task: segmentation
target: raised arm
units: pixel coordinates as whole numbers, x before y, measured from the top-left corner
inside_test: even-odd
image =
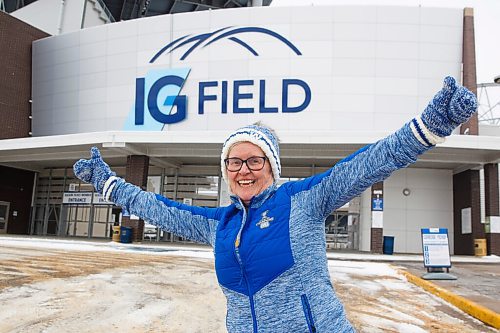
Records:
[[[92,184],[98,193],[101,193],[106,200],[111,201],[122,207],[129,213],[135,215],[164,230],[192,240],[212,245],[214,244],[215,234],[219,218],[220,209],[204,208],[180,204],[156,194],[144,191],[138,187],[119,178],[102,159],[99,150],[92,146],[90,159],[82,159],[76,162],[73,167],[75,175],[83,181]]]
[[[386,178],[394,171],[414,163],[419,155],[432,148],[438,143],[443,142],[445,137],[451,134],[456,127],[470,118],[477,108],[477,101],[475,95],[465,88],[458,85],[451,76],[444,79],[444,87],[437,93],[421,115],[413,119],[396,132],[373,144],[365,147],[337,163],[334,167],[322,174],[311,177],[291,185],[290,190],[298,201],[311,215],[325,217],[333,211],[364,191],[369,186]]]

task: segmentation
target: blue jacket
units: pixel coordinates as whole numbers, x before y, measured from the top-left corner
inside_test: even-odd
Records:
[[[361,193],[371,185],[386,178],[394,171],[416,161],[417,156],[431,147],[417,140],[408,124],[397,132],[374,144],[365,147],[338,163],[326,172],[298,181],[285,183],[278,188],[273,185],[254,198],[246,210],[238,198],[233,197],[231,206],[216,208],[206,208],[184,205],[145,191],[120,179],[112,190],[111,199],[134,214],[170,232],[198,242],[209,244],[214,248],[216,273],[220,285],[227,299],[227,316],[226,323],[228,331],[238,333],[255,332],[319,332],[354,332],[353,328],[346,317],[343,306],[335,294],[328,271],[325,236],[325,219],[330,213]]]

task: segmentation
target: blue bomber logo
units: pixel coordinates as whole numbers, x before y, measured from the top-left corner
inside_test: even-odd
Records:
[[[207,105],[214,107],[212,103],[217,102],[221,113],[228,113],[229,109],[233,114],[264,113],[278,113],[281,108],[281,113],[294,113],[302,111],[308,106],[311,100],[311,90],[307,83],[299,79],[283,78],[281,82],[281,106],[266,106],[266,79],[256,80],[246,79],[230,81],[224,80],[198,81],[198,96],[197,107],[199,116],[204,114]],[[190,68],[150,70],[145,77],[136,79],[136,95],[134,111],[130,113],[125,125],[125,130],[161,130],[165,124],[175,124],[187,118],[187,109],[188,97],[180,94],[183,86],[190,72]],[[153,63],[164,54],[169,54],[181,48],[185,50],[179,59],[183,61],[199,47],[203,48],[225,39],[235,43],[255,56],[259,56],[258,51],[237,36],[247,33],[259,33],[268,35],[287,46],[295,55],[302,56],[301,52],[288,40],[279,34],[268,29],[257,27],[244,27],[242,28],[223,28],[214,32],[201,34],[194,36],[183,36],[166,45],[152,57],[149,63]],[[304,95],[304,100],[298,105],[289,105],[289,96],[291,90],[295,92],[300,89]],[[259,102],[257,108],[239,106],[241,102],[255,99]],[[248,91],[252,87],[256,88],[258,97]],[[232,103],[228,103],[229,98],[232,98]],[[213,93],[207,93],[208,88]]]

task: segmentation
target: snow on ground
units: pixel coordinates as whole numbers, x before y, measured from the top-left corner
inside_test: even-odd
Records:
[[[144,244],[94,243],[70,240],[53,240],[0,237],[0,332],[189,332],[212,333],[225,332],[225,299],[217,284],[213,266],[213,255],[209,249],[197,247],[169,247]],[[359,332],[494,332],[487,327],[444,302],[409,283],[389,263],[336,260],[329,260],[329,267],[336,290],[346,309],[347,315]]]

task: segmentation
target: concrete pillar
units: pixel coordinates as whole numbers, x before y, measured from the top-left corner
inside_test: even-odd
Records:
[[[474,240],[486,238],[483,224],[481,224],[480,199],[480,191],[479,170],[467,170],[453,176],[453,210],[454,232],[454,253],[458,255],[474,255]]]
[[[372,224],[370,238],[370,251],[373,253],[383,253],[383,182],[379,182],[372,185],[371,192],[371,204]]]
[[[487,164],[484,166],[485,198],[485,215],[487,219],[491,221],[492,217],[496,219],[500,219],[500,204],[499,183],[498,164]],[[487,253],[489,254],[500,255],[500,233],[495,232],[491,233],[489,229],[486,234],[487,244]]]
[[[140,187],[145,190],[147,186],[147,182],[149,162],[149,157],[144,155],[131,155],[127,157],[126,175],[125,178],[127,182],[134,184]],[[142,241],[144,229],[144,221],[141,219],[135,219],[128,217],[124,216],[122,219],[122,226],[131,227],[133,230],[132,242],[138,242]]]

